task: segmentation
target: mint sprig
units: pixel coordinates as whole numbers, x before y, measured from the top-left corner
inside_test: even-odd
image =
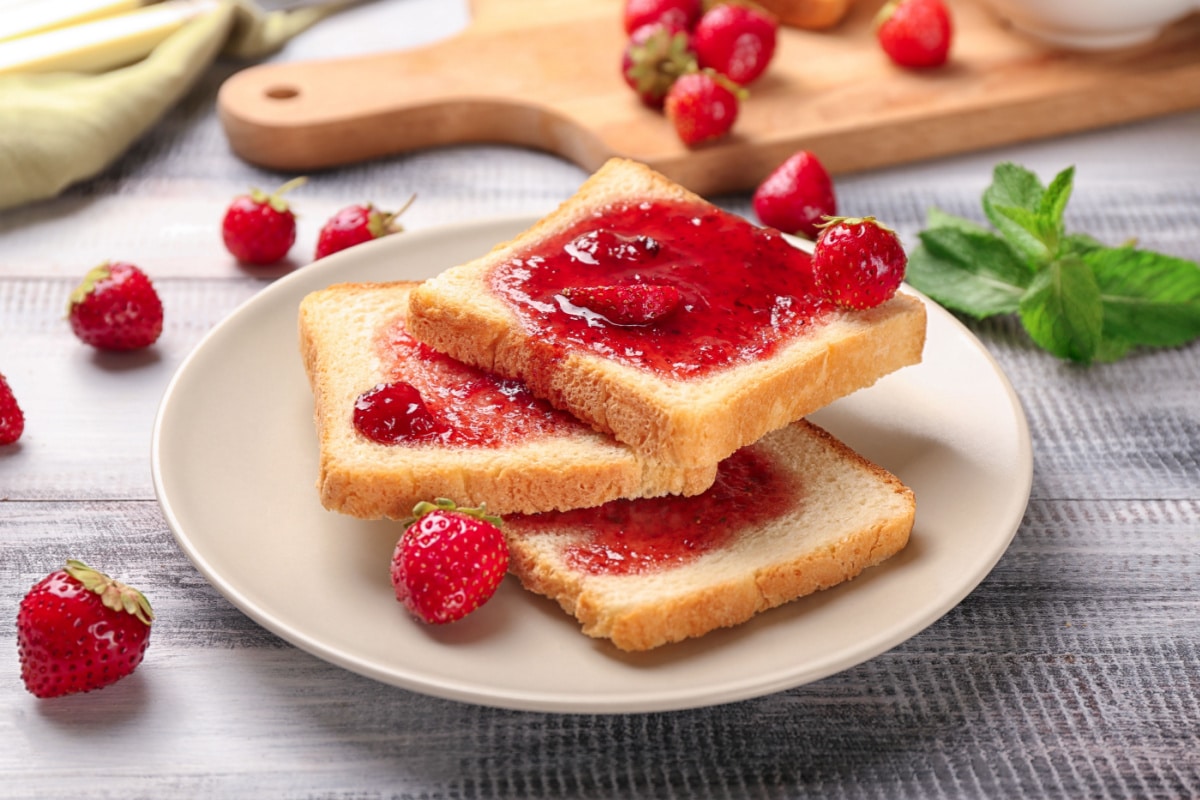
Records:
[[[1200,264],[1127,245],[1111,247],[1086,234],[1066,232],[1062,218],[1073,188],[1074,167],[1066,168],[1045,187],[1034,173],[1018,165],[1003,162],[994,169],[993,181],[982,196],[983,213],[994,229],[932,207],[918,245],[909,255],[907,282],[948,308],[978,319],[1004,314],[1017,314],[1032,339],[1045,350],[1061,358],[1084,364],[1117,360],[1137,346],[1180,346],[1200,336]]]

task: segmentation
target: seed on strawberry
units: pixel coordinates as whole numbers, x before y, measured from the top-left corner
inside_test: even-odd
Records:
[[[509,553],[506,541],[499,528],[501,521],[481,508],[459,508],[450,500],[438,499],[435,503],[421,502],[414,509],[414,519],[400,538],[393,553],[390,572],[396,596],[417,618],[431,624],[443,624],[460,619],[482,605],[493,596],[508,569]]]
[[[660,284],[632,284],[626,285],[576,287],[564,288],[560,293],[573,305],[584,308],[602,316],[610,322],[619,325],[648,325],[666,317],[680,305],[682,297],[677,287]]]
[[[144,348],[158,340],[163,326],[163,307],[160,298],[150,280],[140,268],[126,262],[106,262],[89,271],[70,297],[67,310],[67,318],[75,335],[84,342],[99,349],[120,351]]]
[[[823,218],[837,216],[837,204],[832,180],[817,156],[808,151],[799,151],[780,164],[757,188],[753,196],[753,209],[762,223],[787,233],[798,234],[813,240],[817,237]]]
[[[622,74],[626,82],[637,94],[643,104],[651,108],[661,108],[668,90],[680,76],[696,69],[697,63],[687,31],[670,23],[660,21],[641,26],[631,34],[622,56]]]
[[[876,15],[874,23],[877,40],[884,51],[896,64],[906,67],[919,68],[939,67],[946,62],[953,37],[953,28],[950,12],[941,0],[889,0]]]
[[[623,21],[626,34],[630,34],[645,25],[657,22],[666,22],[684,30],[691,29],[702,14],[702,0],[626,0]]]
[[[147,599],[139,592],[76,560],[68,560],[64,569],[53,572],[32,587],[21,602],[17,618],[17,640],[22,679],[30,692],[42,699],[98,689],[111,684],[132,673],[141,662],[149,642],[153,613]]]
[[[285,193],[305,182],[305,177],[298,177],[284,184],[272,194],[253,188],[249,194],[236,197],[226,210],[222,223],[222,237],[227,250],[240,262],[262,266],[275,264],[287,255],[296,238],[296,216],[283,197]]]
[[[442,432],[443,428],[428,409],[418,390],[407,382],[399,381],[378,385],[359,395],[354,404],[353,415],[354,427],[364,436],[382,444],[395,444],[407,441],[418,441],[434,438]]]
[[[747,85],[763,74],[774,56],[777,39],[778,23],[776,19],[760,9],[747,4],[728,2],[713,6],[700,18],[693,32],[693,44],[700,66],[713,69],[740,85]]]
[[[394,212],[381,211],[372,204],[352,205],[341,209],[323,225],[319,233],[314,258],[319,259],[361,243],[403,231],[403,226],[399,224],[398,219],[408,208],[415,199],[415,194],[398,210]]]
[[[23,432],[25,423],[24,416],[22,411],[11,388],[3,374],[0,374],[0,446],[12,444],[19,440]]]
[[[722,137],[730,131],[737,119],[741,97],[744,91],[713,70],[704,69],[681,76],[673,85],[665,98],[665,113],[672,122],[679,137],[684,144],[691,147]]]
[[[862,310],[879,305],[892,297],[904,278],[907,258],[898,235],[871,217],[859,218],[837,218],[829,222],[821,231],[815,243],[812,262],[816,283],[823,295],[841,307]]]

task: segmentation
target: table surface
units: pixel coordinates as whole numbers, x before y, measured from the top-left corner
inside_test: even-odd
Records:
[[[1200,343],[1082,370],[1035,350],[1011,318],[969,324],[1009,377],[1028,415],[1034,454],[1033,496],[1012,545],[990,575],[961,604],[911,639],[872,660],[806,686],[718,707],[629,715],[561,715],[478,707],[387,686],[324,662],[263,630],[210,587],[177,546],[154,497],[149,440],[158,403],[175,370],[210,328],[282,274],[308,263],[321,220],[352,201],[398,204],[415,192],[419,199],[403,218],[409,229],[514,214],[545,213],[585,178],[578,168],[550,155],[499,146],[463,146],[421,152],[317,174],[294,198],[302,216],[293,261],[276,271],[237,267],[220,245],[217,226],[227,200],[250,185],[275,186],[288,177],[256,170],[230,154],[212,109],[219,82],[242,65],[222,63],[117,164],[58,198],[0,214],[0,366],[28,415],[25,437],[0,457],[0,618],[13,619],[25,589],[69,556],[90,560],[147,591],[159,616],[148,657],[135,675],[100,692],[39,702],[20,685],[13,625],[0,625],[0,795],[11,798],[212,796],[373,798],[560,797],[1200,797]],[[845,213],[875,213],[912,242],[930,205],[978,218],[978,199],[996,161],[1013,160],[1048,176],[1071,163],[1078,168],[1067,224],[1114,243],[1135,237],[1148,248],[1200,260],[1200,114],[1190,113],[1103,131],[840,178],[837,187]],[[134,261],[153,275],[167,308],[166,329],[155,348],[128,356],[101,355],[76,342],[62,318],[67,295],[87,269],[108,257]],[[307,32],[274,58],[297,59],[412,46],[451,34],[467,21],[465,5],[437,0],[396,0],[355,7]],[[733,211],[750,214],[748,195],[712,198]]]

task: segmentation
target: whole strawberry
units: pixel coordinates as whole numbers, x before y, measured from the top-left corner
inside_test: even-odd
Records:
[[[638,28],[631,35],[622,56],[622,74],[626,82],[638,95],[642,103],[648,107],[657,109],[662,107],[667,93],[676,80],[682,75],[697,70],[696,56],[692,49],[690,37],[686,30],[667,22],[655,22]]]
[[[762,223],[784,232],[815,239],[824,218],[837,216],[837,206],[833,183],[827,171],[816,155],[808,151],[799,151],[780,164],[756,189],[752,202],[755,213]]]
[[[19,440],[24,430],[24,416],[10,387],[4,376],[0,373],[0,446],[12,444]]]
[[[740,85],[747,85],[762,75],[773,58],[776,47],[778,24],[774,18],[758,8],[733,2],[715,5],[702,16],[693,32],[693,44],[700,66],[713,69]]]
[[[690,29],[702,15],[702,0],[626,0],[623,20],[626,34],[630,34],[645,25],[657,22],[665,22],[673,25],[680,29]]]
[[[421,502],[414,509],[415,518],[397,543],[391,565],[391,577],[397,598],[418,618],[427,623],[442,624],[460,619],[490,599],[498,587],[508,567],[509,555],[506,541],[498,527],[500,520],[481,509],[459,509],[450,500],[438,499],[435,503]]]
[[[99,349],[123,351],[144,348],[158,340],[163,326],[163,308],[160,297],[148,277],[136,266],[126,262],[106,262],[89,271],[70,297],[67,310],[67,318],[75,335],[84,342]]]
[[[666,97],[664,105],[666,114],[673,124],[677,134],[684,144],[690,147],[722,137],[730,131],[738,116],[742,90],[714,71],[706,69],[684,75],[673,84]]]
[[[320,230],[315,250],[314,258],[319,259],[361,243],[404,231],[397,219],[413,203],[414,197],[396,212],[379,211],[373,204],[353,205],[343,208],[327,221]]]
[[[236,197],[226,210],[222,223],[222,237],[227,250],[240,262],[262,266],[275,264],[285,257],[294,243],[296,236],[296,222],[294,213],[283,196],[288,191],[304,183],[306,178],[300,177],[287,182],[273,193],[267,194],[258,189],[252,189],[250,194]]]
[[[30,692],[42,699],[102,688],[132,673],[141,662],[149,642],[153,613],[149,603],[141,593],[76,560],[68,560],[64,569],[52,573],[33,586],[21,602],[17,618],[17,637],[22,679]]]
[[[616,325],[647,325],[666,317],[681,303],[681,294],[675,286],[656,284],[620,285],[564,288],[562,294],[574,305],[585,308],[604,317]]]
[[[947,60],[953,36],[953,27],[949,11],[941,0],[891,0],[880,9],[875,19],[876,37],[885,53],[898,65],[914,68],[928,68],[942,66]]]
[[[812,261],[817,286],[824,296],[843,308],[862,310],[879,305],[892,297],[904,278],[907,258],[897,234],[871,217],[834,219],[822,229],[815,243]]]

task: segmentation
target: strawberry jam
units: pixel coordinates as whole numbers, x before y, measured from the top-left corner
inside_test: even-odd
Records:
[[[832,306],[816,292],[810,256],[790,245],[777,231],[756,227],[737,216],[706,204],[656,201],[613,205],[497,265],[490,276],[492,290],[514,310],[525,330],[534,336],[531,346],[543,349],[550,360],[573,350],[590,352],[670,377],[684,379],[767,357],[779,346],[812,326]],[[656,284],[675,288],[682,298],[674,312],[644,324],[621,324],[567,299],[583,288]]]
[[[694,497],[670,496],[644,499],[611,501],[595,508],[537,514],[524,517],[523,524],[536,531],[557,528],[589,531],[583,540],[568,547],[565,557],[573,568],[593,574],[621,575],[636,574],[683,565],[703,554],[728,544],[740,531],[782,515],[801,501],[801,488],[793,477],[777,468],[771,458],[751,445],[736,452],[719,465],[715,483],[704,493]]]
[[[375,336],[375,347],[382,360],[385,381],[407,383],[416,390],[428,413],[435,421],[432,432],[428,425],[421,428],[421,435],[397,439],[396,444],[432,442],[442,445],[469,447],[495,447],[508,443],[580,430],[583,424],[531,395],[521,382],[501,379],[437,353],[407,334],[402,316],[381,327]]]

